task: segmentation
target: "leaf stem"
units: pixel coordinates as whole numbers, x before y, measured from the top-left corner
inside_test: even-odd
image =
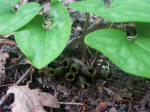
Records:
[[[83,34],[81,38],[82,38],[82,61],[84,64],[85,60],[86,50],[86,46],[84,42],[84,38],[87,32],[88,26],[88,22],[90,17],[90,13],[86,13],[86,21],[85,21],[83,30]]]

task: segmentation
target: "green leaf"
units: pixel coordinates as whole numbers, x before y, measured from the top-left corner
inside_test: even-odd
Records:
[[[14,8],[15,4],[19,2],[21,0],[0,0],[0,35],[3,35],[11,33],[22,27],[33,19],[41,9],[42,7],[41,8],[40,4],[31,2],[31,3],[24,4],[20,6],[17,12],[15,12]]]
[[[130,21],[141,22],[150,22],[150,0],[111,0],[110,7],[106,7],[106,6],[103,1],[104,0],[85,0],[83,1],[75,2],[70,4],[69,7],[74,9],[77,10],[90,13],[93,13],[106,19],[112,22],[126,22]]]
[[[85,39],[85,43],[91,47],[96,49],[101,52],[106,56],[114,63],[120,67],[123,71],[140,76],[147,77],[145,78],[150,78],[150,65],[149,61],[150,57],[150,33],[149,36],[148,37],[148,33],[145,36],[144,28],[145,30],[146,28],[147,32],[149,32],[150,32],[150,23],[136,23],[138,33],[137,34],[135,38],[129,41],[127,38],[126,33],[121,31],[117,29],[106,29],[98,30],[87,35]]]
[[[28,24],[22,28],[15,32],[15,37],[16,41],[20,48],[23,52],[26,55],[36,68],[41,68],[45,66],[56,58],[58,57],[65,47],[69,38],[71,30],[71,20],[68,12],[62,3],[57,0],[52,0],[51,4],[50,15],[50,19],[52,23],[52,28],[49,30],[44,29],[44,27],[43,26],[45,21],[43,17],[42,16],[38,16],[34,19]]]

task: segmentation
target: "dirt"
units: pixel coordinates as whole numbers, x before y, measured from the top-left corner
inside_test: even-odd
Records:
[[[84,58],[86,61],[83,63],[87,66],[91,66],[96,69],[98,78],[89,81],[92,87],[88,90],[85,90],[76,85],[75,82],[67,82],[63,76],[59,78],[46,76],[46,74],[35,68],[28,72],[28,76],[18,85],[28,85],[32,89],[37,88],[41,89],[41,91],[50,93],[57,97],[62,106],[58,109],[54,109],[47,107],[44,108],[49,112],[150,112],[150,80],[123,72],[106,57],[92,49],[86,46],[86,54]],[[7,57],[6,62],[4,66],[5,68],[5,73],[6,77],[0,80],[0,99],[5,94],[7,90],[10,85],[16,83],[27,70],[32,66],[28,59],[26,58],[15,44],[6,43],[0,45],[0,50],[5,53],[9,54],[9,57]],[[85,15],[86,14],[69,9],[70,14],[73,22],[72,29],[71,37],[69,41],[67,46],[64,51],[55,61],[48,65],[48,67],[59,67],[59,64],[63,56],[64,57],[74,58],[82,61],[82,53],[82,45],[81,39],[83,32],[83,28],[85,20]],[[6,98],[4,103],[0,107],[0,112],[11,112],[11,108],[9,106],[13,103],[14,99],[14,95],[12,94]],[[92,15],[90,16],[89,25],[90,25],[99,17]],[[15,42],[13,34],[7,37],[0,37],[0,39],[7,38],[5,39],[11,40]],[[103,28],[109,25],[109,22],[103,23],[97,28]],[[118,27],[122,26],[122,24],[116,24],[112,27]],[[130,26],[128,23],[125,25]]]

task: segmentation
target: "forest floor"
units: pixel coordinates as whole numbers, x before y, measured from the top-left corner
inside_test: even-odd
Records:
[[[46,73],[33,67],[29,61],[20,50],[17,45],[14,38],[13,34],[5,36],[0,36],[0,98],[2,98],[6,93],[9,87],[15,84],[19,81],[24,74],[28,74],[17,84],[20,86],[28,85],[30,89],[39,89],[44,92],[48,92],[56,97],[60,103],[60,108],[56,108],[44,107],[46,112],[150,112],[150,80],[123,72],[106,57],[102,54],[86,46],[82,43],[83,31],[84,24],[86,20],[86,15],[83,13],[69,9],[72,21],[72,28],[71,37],[63,53],[54,61],[45,68],[57,68],[60,66],[60,62],[65,58],[74,59],[79,61],[88,67],[94,68],[97,72],[98,78],[94,78],[91,80],[87,79],[90,86],[88,89],[83,88],[74,81],[69,83],[65,78],[65,74],[58,78],[56,77],[48,77]],[[96,29],[108,27],[111,23],[105,21],[99,17],[90,14],[90,18],[88,21],[89,26],[86,33],[88,33]],[[11,108],[13,108],[9,106],[15,101],[14,95],[10,94],[3,103],[0,99],[0,112],[11,112]],[[132,23],[128,23],[124,24],[120,23],[121,24],[115,24],[111,27],[116,27],[124,30],[124,26],[128,28],[127,34],[131,32],[135,33]],[[41,4],[47,8],[48,1],[40,1]],[[86,49],[86,53],[84,53],[82,48],[84,45]],[[68,3],[65,2],[67,6]]]

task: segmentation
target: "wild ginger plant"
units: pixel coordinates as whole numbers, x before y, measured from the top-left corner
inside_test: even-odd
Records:
[[[14,8],[15,4],[19,2],[19,0],[0,0],[0,9],[1,7],[0,13],[1,17],[0,18],[0,35],[7,34],[13,32],[14,32],[15,39],[18,45],[21,50],[32,63],[33,63],[34,67],[39,68],[39,69],[44,67],[50,63],[52,61],[59,56],[65,47],[69,38],[71,30],[71,20],[68,12],[63,4],[58,0],[51,0],[50,18],[51,24],[51,28],[49,29],[45,29],[44,24],[45,24],[45,20],[44,16],[38,14],[39,12],[42,8],[39,3],[31,2],[21,5],[15,13]]]
[[[70,8],[84,12],[88,13],[92,13],[102,17],[103,18],[111,22],[116,22],[114,23],[123,22],[134,22],[136,27],[137,33],[135,37],[134,36],[132,40],[128,40],[127,37],[126,32],[124,32],[118,29],[110,28],[103,29],[95,31],[89,34],[85,37],[85,43],[91,47],[101,52],[106,56],[121,69],[126,72],[139,76],[150,78],[150,69],[149,71],[150,65],[149,61],[150,57],[150,14],[150,1],[148,0],[140,1],[142,0],[110,0],[110,2],[109,6],[105,4],[103,0],[82,0],[84,1],[75,2],[71,4],[70,3]]]
[[[95,31],[87,35],[84,40],[87,45],[99,51],[109,58],[109,59],[124,71],[135,75],[150,78],[150,65],[149,61],[150,57],[150,33],[149,35],[150,29],[150,1],[148,0],[140,1],[142,0],[110,0],[110,4],[106,5],[103,0],[85,0],[76,2],[70,4],[69,7],[83,12],[90,13],[100,16],[105,19],[111,22],[115,23],[134,22],[137,32],[136,36],[133,37],[133,39],[129,40],[127,38],[126,32],[113,28],[108,28]],[[24,4],[19,7],[16,12],[14,9],[15,4],[21,0],[0,0],[0,16],[0,35],[8,34],[14,32],[15,39],[18,45],[21,50],[33,64],[37,68],[43,68],[59,56],[64,49],[66,45],[70,35],[71,29],[71,20],[69,14],[67,10],[60,0],[51,0],[50,19],[51,24],[50,29],[45,29],[44,25],[45,19],[43,15],[38,14],[42,8],[39,3],[32,2]]]

